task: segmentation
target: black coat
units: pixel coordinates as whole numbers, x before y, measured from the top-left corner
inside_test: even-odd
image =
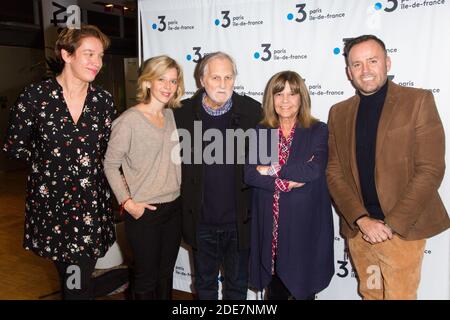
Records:
[[[189,164],[182,162],[182,183],[181,183],[183,240],[196,249],[196,232],[199,215],[201,214],[203,193],[203,164]],[[244,164],[235,164],[235,191],[237,222],[237,226],[239,245],[241,249],[249,248],[250,239],[251,197],[251,190],[244,182]],[[232,105],[229,129],[236,129],[240,128],[244,130],[255,128],[261,119],[261,115],[262,111],[260,103],[249,97],[233,93],[232,98]],[[174,110],[176,124],[178,129],[186,129],[190,132],[192,147],[191,149],[192,163],[194,158],[194,121],[201,121],[202,96],[204,91],[200,90],[197,94],[190,98],[182,101],[182,107]],[[202,152],[201,149],[196,152]]]

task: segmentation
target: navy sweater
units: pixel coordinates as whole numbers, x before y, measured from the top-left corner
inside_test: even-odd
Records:
[[[381,208],[375,184],[375,176],[374,178],[375,168],[376,140],[378,125],[386,96],[388,83],[387,80],[385,84],[378,92],[368,96],[360,95],[360,102],[356,122],[356,156],[361,189],[365,207],[372,218],[384,220],[384,214]]]
[[[202,212],[200,219],[200,225],[212,227],[219,226],[222,228],[228,226],[231,228],[236,225],[236,212],[234,183],[235,177],[235,170],[233,164],[226,164],[227,155],[226,151],[226,129],[230,127],[231,110],[224,114],[219,116],[211,116],[201,107],[201,115],[203,132],[212,128],[220,130],[223,138],[223,164],[214,163],[204,165],[203,203]],[[203,142],[203,150],[214,141]],[[208,152],[206,154],[216,155],[214,153]]]

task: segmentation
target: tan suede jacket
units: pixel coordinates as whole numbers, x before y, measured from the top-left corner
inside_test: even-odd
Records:
[[[450,227],[450,219],[438,193],[445,171],[445,139],[443,127],[431,92],[421,89],[402,87],[390,81],[377,132],[375,167],[375,183],[380,203],[385,216],[385,222],[397,233],[406,240],[424,239],[435,235]],[[356,95],[333,106],[330,111],[328,123],[329,129],[329,160],[327,170],[327,182],[337,211],[341,216],[341,234],[346,237],[354,237],[358,230],[355,221],[364,214],[368,214],[363,202],[359,180],[355,148],[355,126],[360,97]]]

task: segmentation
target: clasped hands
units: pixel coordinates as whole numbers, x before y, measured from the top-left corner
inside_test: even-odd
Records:
[[[394,232],[384,221],[376,219],[366,216],[358,219],[356,223],[363,235],[362,238],[366,241],[372,244],[381,243],[387,240],[391,240],[393,238]]]

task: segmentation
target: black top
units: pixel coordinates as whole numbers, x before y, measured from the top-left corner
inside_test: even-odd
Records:
[[[381,208],[376,189],[374,173],[375,174],[376,139],[379,120],[381,115],[387,91],[388,83],[387,80],[383,87],[377,92],[371,95],[367,96],[360,94],[360,102],[356,122],[356,157],[361,189],[365,207],[372,218],[384,220],[384,214]]]
[[[39,255],[54,260],[68,262],[76,262],[80,256],[101,257],[115,241],[115,237],[110,190],[103,172],[102,162],[106,149],[115,112],[112,96],[106,91],[89,85],[84,107],[78,122],[74,123],[63,96],[63,89],[54,78],[26,87],[11,110],[7,135],[3,149],[10,158],[24,160],[29,163],[25,221],[24,247]]]

